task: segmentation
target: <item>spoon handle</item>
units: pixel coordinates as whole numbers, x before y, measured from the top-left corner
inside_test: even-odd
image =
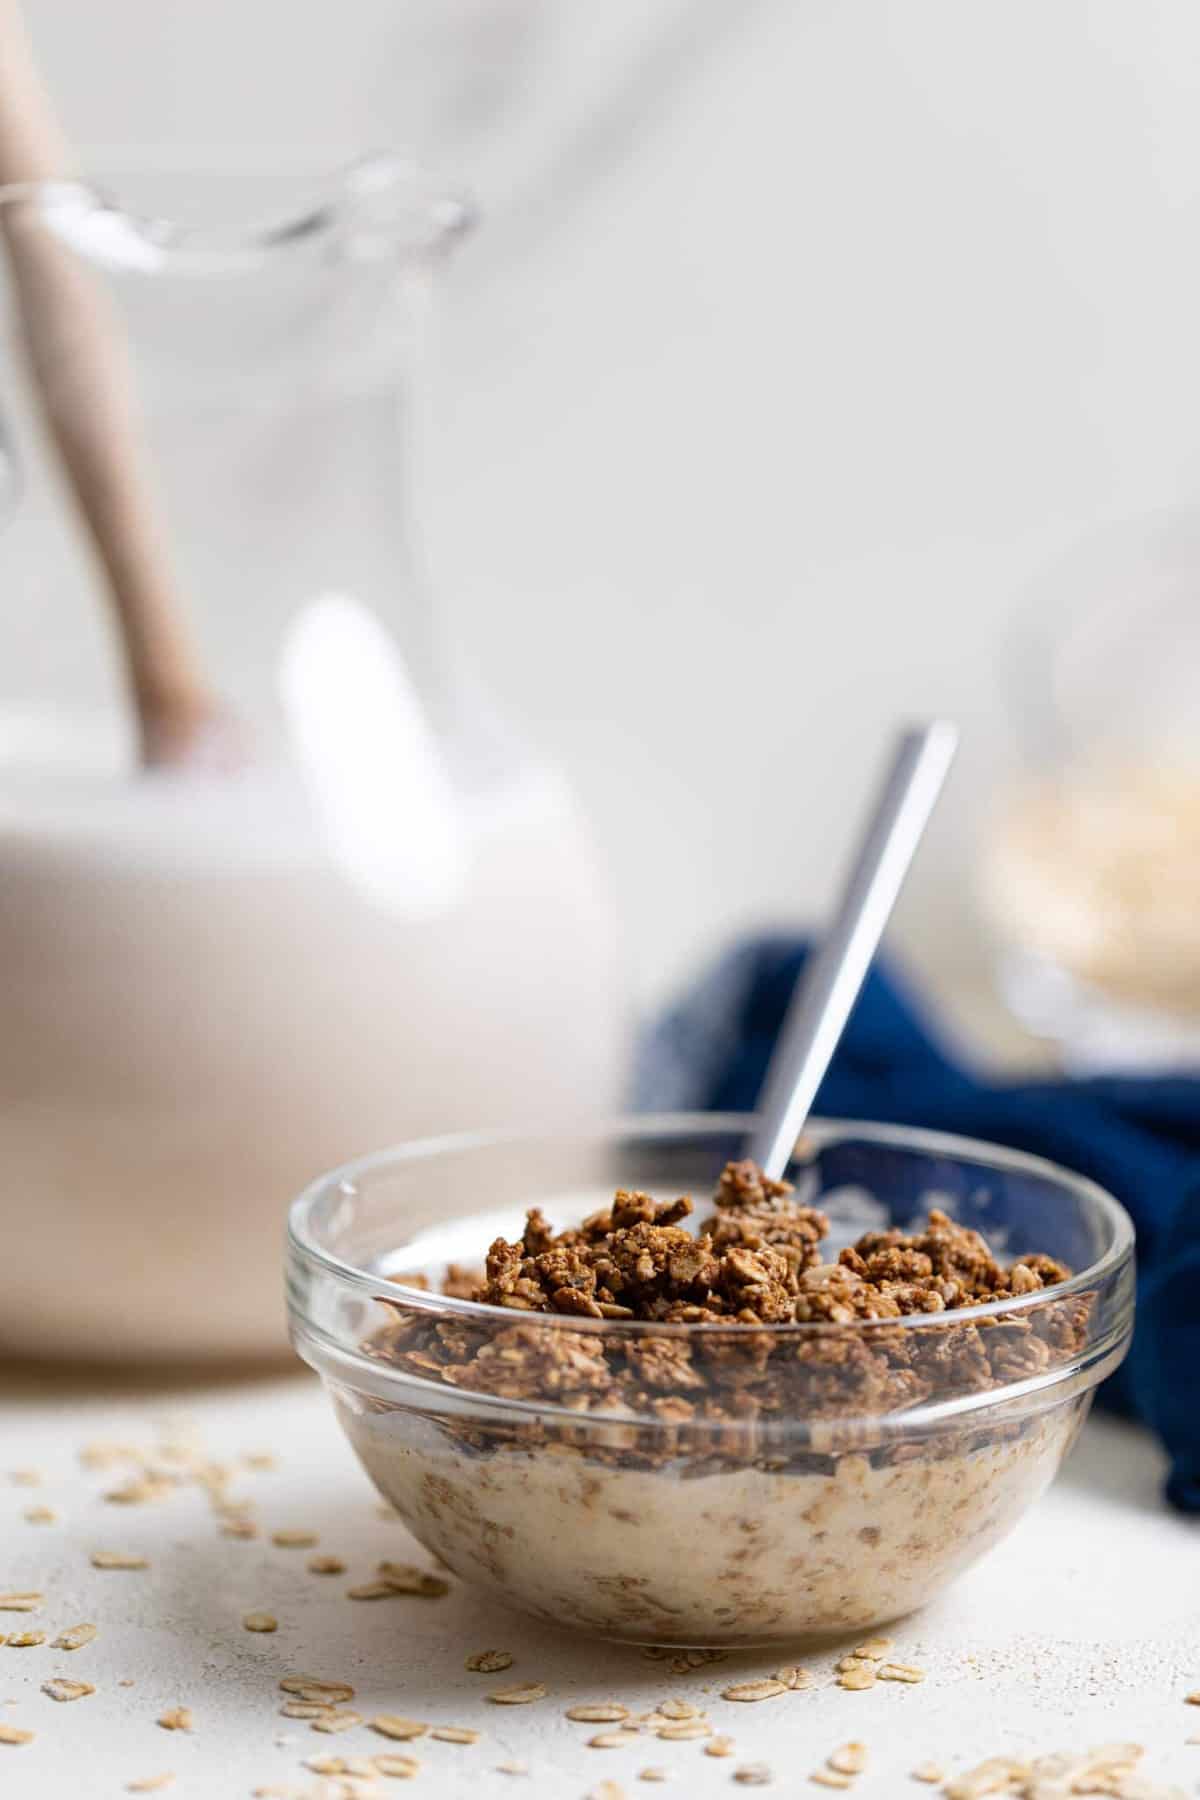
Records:
[[[767,1074],[749,1154],[775,1180],[782,1176],[866,975],[957,748],[957,729],[945,720],[901,731],[890,767],[859,848],[834,919],[821,945],[812,953],[785,1018]]]

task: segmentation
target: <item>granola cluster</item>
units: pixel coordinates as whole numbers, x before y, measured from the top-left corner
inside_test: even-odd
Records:
[[[1042,1254],[1000,1264],[981,1236],[934,1210],[923,1232],[868,1232],[830,1263],[820,1260],[829,1220],[748,1161],[728,1164],[721,1176],[711,1214],[694,1234],[681,1224],[694,1210],[686,1197],[659,1206],[644,1193],[619,1191],[611,1206],[574,1228],[556,1233],[537,1208],[529,1212],[521,1239],[492,1243],[482,1276],[452,1268],[445,1291],[514,1313],[508,1328],[491,1317],[439,1319],[389,1299],[395,1317],[367,1345],[368,1354],[450,1387],[631,1421],[620,1448],[635,1452],[651,1421],[654,1461],[683,1450],[701,1423],[711,1443],[715,1424],[726,1448],[766,1453],[773,1420],[790,1429],[797,1420],[865,1419],[907,1408],[929,1398],[980,1392],[1040,1371],[1077,1348],[1086,1330],[1087,1298],[1049,1299],[1006,1318],[954,1322],[954,1312],[979,1303],[1035,1294],[1068,1279],[1069,1269]],[[563,1329],[525,1315],[555,1315],[592,1322],[728,1327],[695,1334]],[[950,1315],[914,1330],[894,1323],[911,1315]],[[794,1323],[814,1328],[800,1333],[772,1329]]]

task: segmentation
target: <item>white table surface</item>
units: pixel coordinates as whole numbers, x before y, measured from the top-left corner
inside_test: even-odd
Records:
[[[924,1684],[847,1692],[831,1684],[832,1656],[808,1657],[817,1688],[751,1706],[722,1701],[721,1686],[777,1667],[781,1654],[743,1655],[681,1677],[638,1653],[540,1629],[456,1584],[447,1598],[351,1602],[345,1587],[369,1578],[378,1559],[419,1556],[400,1523],[384,1517],[314,1381],[304,1376],[155,1390],[127,1386],[103,1393],[68,1375],[0,1374],[0,1589],[44,1591],[40,1612],[0,1616],[0,1630],[45,1629],[45,1646],[0,1649],[0,1720],[36,1731],[32,1744],[0,1748],[0,1794],[7,1800],[76,1800],[122,1794],[128,1781],[171,1770],[178,1800],[230,1800],[278,1783],[299,1795],[339,1793],[303,1768],[306,1757],[412,1750],[423,1766],[411,1789],[384,1780],[380,1791],[581,1800],[608,1779],[631,1796],[659,1791],[636,1779],[645,1764],[665,1764],[688,1795],[741,1794],[732,1773],[745,1762],[768,1762],[777,1792],[823,1792],[806,1778],[840,1742],[862,1739],[872,1761],[854,1790],[865,1799],[921,1791],[907,1773],[928,1757],[958,1769],[993,1753],[1034,1753],[1129,1738],[1148,1745],[1147,1771],[1200,1792],[1200,1713],[1183,1696],[1200,1685],[1200,1529],[1162,1507],[1160,1452],[1140,1431],[1094,1419],[1056,1486],[1012,1537],[943,1600],[896,1631],[896,1656],[928,1670]],[[149,1505],[119,1506],[104,1499],[123,1471],[81,1468],[79,1450],[94,1439],[150,1446],[187,1428],[219,1459],[272,1450],[278,1466],[237,1476],[232,1491],[254,1500],[261,1536],[247,1542],[221,1536],[202,1490],[188,1485]],[[480,1729],[478,1744],[389,1744],[363,1726],[332,1737],[280,1716],[279,1678],[292,1671],[352,1682],[364,1717],[383,1711]],[[738,1745],[737,1756],[717,1761],[696,1742],[645,1741],[613,1752],[586,1747],[595,1728],[567,1722],[563,1709],[584,1699],[614,1699],[644,1710],[671,1693],[702,1702]],[[308,1574],[308,1551],[274,1547],[271,1531],[307,1527],[349,1566],[345,1577]],[[487,1704],[488,1688],[516,1678],[545,1681],[548,1699],[519,1709]],[[467,1653],[495,1646],[514,1653],[512,1673],[488,1678],[464,1670]],[[135,1550],[150,1559],[148,1571],[95,1571],[88,1560],[93,1549]],[[59,1629],[86,1619],[100,1626],[94,1643],[71,1654],[50,1648]],[[54,1674],[94,1683],[95,1695],[60,1705],[40,1691]],[[162,1730],[157,1715],[179,1704],[195,1713],[191,1734]],[[240,1622],[252,1608],[276,1614],[277,1633],[251,1635]],[[25,1510],[52,1506],[57,1523],[27,1523]],[[12,1483],[12,1470],[40,1470],[38,1488]],[[529,1765],[524,1777],[498,1771],[510,1759]]]

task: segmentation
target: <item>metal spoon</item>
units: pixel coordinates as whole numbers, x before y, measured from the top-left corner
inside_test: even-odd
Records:
[[[958,730],[948,721],[936,721],[902,731],[831,926],[819,948],[812,954],[789,1008],[768,1069],[749,1154],[773,1179],[781,1178],[845,1026],[934,807],[957,748]]]

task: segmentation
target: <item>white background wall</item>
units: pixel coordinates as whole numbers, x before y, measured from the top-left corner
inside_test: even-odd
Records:
[[[630,914],[642,991],[656,995],[739,921],[800,918],[822,902],[891,718],[941,708],[963,722],[966,749],[900,927],[918,959],[947,967],[979,960],[968,902],[972,837],[1011,740],[1013,699],[1002,679],[1027,583],[1058,544],[1110,518],[1190,500],[1200,474],[1197,337],[1200,308],[1200,9],[1187,0],[1010,0],[1003,6],[930,0],[344,0],[335,8],[275,0],[26,0],[36,39],[71,130],[85,146],[144,145],[155,155],[343,155],[381,140],[410,142],[477,190],[488,228],[459,261],[446,295],[430,533],[445,601],[498,689],[571,769],[592,811]]]

